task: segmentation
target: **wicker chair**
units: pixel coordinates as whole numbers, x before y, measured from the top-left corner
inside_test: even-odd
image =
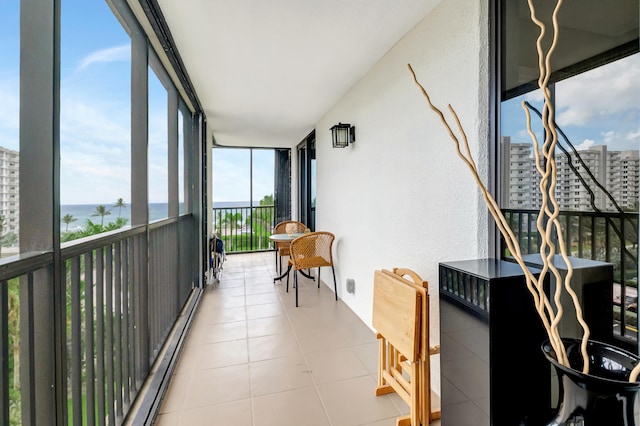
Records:
[[[295,233],[302,233],[307,229],[306,225],[301,222],[292,220],[288,220],[278,223],[274,228],[274,234],[287,233],[287,224],[293,225]],[[289,251],[290,242],[276,242],[276,267],[278,267],[279,273],[282,273],[282,256],[290,256]]]
[[[334,234],[325,231],[309,232],[301,236],[292,241],[289,248],[290,254],[289,265],[291,265],[294,271],[294,284],[296,291],[296,308],[298,305],[298,270],[302,273],[304,269],[308,269],[318,267],[318,272],[317,276],[319,289],[320,285],[320,268],[330,266],[332,270],[334,283],[335,299],[338,300],[336,279],[332,253],[332,246],[335,238]],[[287,291],[288,293],[289,280],[287,275]]]

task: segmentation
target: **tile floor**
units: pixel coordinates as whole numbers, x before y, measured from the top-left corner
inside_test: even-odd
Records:
[[[376,397],[378,344],[374,333],[341,301],[335,300],[333,291],[323,284],[319,290],[316,283],[304,278],[300,280],[299,307],[295,308],[295,289],[285,292],[286,282],[272,283],[276,272],[274,252],[228,255],[218,284],[208,286],[187,338],[177,366],[155,422],[156,426],[204,425],[263,426],[308,426],[319,425],[342,426],[395,426],[397,416],[408,413],[408,407],[395,393]],[[331,271],[325,267],[322,272],[323,281],[331,279]],[[440,426],[440,421],[433,421],[431,425]]]

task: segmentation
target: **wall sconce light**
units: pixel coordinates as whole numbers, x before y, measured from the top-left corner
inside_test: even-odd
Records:
[[[333,144],[333,148],[342,148],[347,147],[351,143],[355,143],[355,127],[347,123],[339,123],[331,128]]]

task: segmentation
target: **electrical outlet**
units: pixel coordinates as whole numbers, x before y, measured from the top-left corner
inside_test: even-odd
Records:
[[[355,291],[355,280],[350,278],[346,280],[346,288],[348,293],[354,293]]]

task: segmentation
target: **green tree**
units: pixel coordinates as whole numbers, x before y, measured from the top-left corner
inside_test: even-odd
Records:
[[[128,221],[128,219],[120,217],[118,217],[115,222],[110,222],[105,226],[104,227],[104,231],[109,231],[119,229],[127,225]]]
[[[20,382],[20,374],[19,376],[20,368],[19,364],[20,358],[20,345],[19,322],[20,315],[19,312],[19,301],[17,292],[14,284],[12,291],[8,291],[8,317],[9,335],[12,341],[11,345],[13,353],[13,388],[18,389]]]
[[[121,210],[124,206],[125,209],[127,207],[122,198],[119,198],[113,206],[113,207],[117,207],[119,209],[118,216],[119,218],[121,215]]]
[[[105,228],[103,224],[102,223],[100,224],[94,223],[89,219],[87,219],[86,222],[85,229],[79,232],[79,238],[98,234],[105,232]],[[92,216],[96,216],[94,213]]]
[[[18,235],[14,232],[9,232],[5,234],[0,239],[0,245],[4,247],[12,247],[17,245],[18,239]]]
[[[228,209],[230,210],[225,210],[225,214],[220,223],[221,237],[228,235],[230,236],[228,240],[228,250],[232,250],[233,243],[233,239],[231,236],[235,235],[236,230],[242,226],[242,213],[239,212],[233,213],[233,209]]]
[[[225,212],[225,216],[222,220],[222,225],[234,229],[242,226],[242,213],[239,212],[233,213],[231,209]]]
[[[99,205],[98,207],[97,205],[95,212],[90,216],[95,217],[99,216],[101,217],[101,221],[100,226],[104,226],[104,216],[108,215],[112,214],[111,213],[110,209],[108,209],[103,205]]]
[[[13,379],[9,384],[9,425],[21,425],[21,403],[20,380],[20,314],[19,291],[19,278],[14,278],[5,283],[7,285],[8,305],[7,315],[8,327],[8,348],[11,352],[9,363],[9,380],[13,375]]]
[[[129,219],[123,218],[117,218],[115,222],[111,222],[106,225],[107,226],[103,225],[94,223],[89,219],[86,220],[86,224],[85,229],[73,232],[69,232],[64,234],[61,239],[62,242],[66,242],[81,238],[87,237],[93,235],[99,234],[105,232],[115,230],[124,227],[127,223]]]
[[[268,244],[268,236],[270,235],[273,224],[273,214],[274,198],[272,194],[266,195],[259,201],[260,208],[254,208],[251,217],[251,223],[254,234],[258,237],[258,250],[262,249],[262,245],[263,241]]]
[[[68,231],[69,224],[78,220],[71,214],[65,214],[62,218],[62,222],[66,224],[65,232],[69,232]]]

